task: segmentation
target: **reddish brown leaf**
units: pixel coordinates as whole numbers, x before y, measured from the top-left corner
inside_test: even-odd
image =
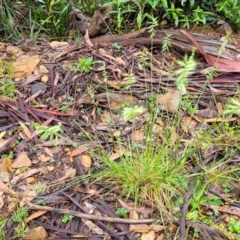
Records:
[[[209,65],[215,67],[213,68],[220,72],[240,72],[240,61],[236,60],[231,60],[213,56],[206,53],[204,51],[200,45],[196,40],[191,34],[184,30],[179,30],[182,34],[186,36],[195,46],[204,57],[207,62]]]
[[[75,149],[70,153],[70,157],[73,157],[79,155],[84,152],[88,150],[88,147],[79,147]]]

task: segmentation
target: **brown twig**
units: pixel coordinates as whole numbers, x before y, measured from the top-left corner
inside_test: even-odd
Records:
[[[40,206],[33,204],[29,202],[26,202],[27,205],[30,209],[43,210],[61,213],[64,214],[70,214],[77,217],[84,218],[92,220],[102,221],[111,222],[121,223],[130,224],[143,224],[152,223],[156,221],[156,219],[123,219],[119,218],[105,217],[88,214],[80,213],[78,212],[65,209],[59,209],[51,207],[44,206]]]

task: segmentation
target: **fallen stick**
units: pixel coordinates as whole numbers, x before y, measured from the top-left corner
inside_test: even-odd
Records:
[[[29,202],[26,202],[26,205],[31,209],[40,210],[44,210],[53,212],[57,212],[63,214],[69,214],[77,217],[84,218],[92,220],[102,221],[119,223],[134,224],[143,224],[152,223],[158,221],[155,219],[128,219],[116,218],[108,217],[96,216],[96,215],[80,213],[78,212],[65,209],[60,209],[51,207],[43,206],[36,205]]]

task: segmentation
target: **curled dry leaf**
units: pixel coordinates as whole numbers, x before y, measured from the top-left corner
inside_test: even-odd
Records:
[[[206,53],[197,41],[191,34],[184,30],[179,30],[182,34],[186,36],[195,46],[198,50],[204,57],[206,61],[210,66],[214,66],[215,71],[224,72],[240,72],[240,61],[238,60],[225,59],[218,56],[216,57],[212,55]]]
[[[53,155],[52,151],[48,148],[44,148],[45,152],[51,157],[53,157]]]
[[[133,210],[129,212],[129,218],[132,219],[139,219],[139,217],[138,213],[134,210]]]
[[[88,155],[81,155],[80,157],[80,161],[82,165],[86,168],[87,168],[91,167],[92,161],[90,156]]]
[[[37,218],[43,215],[48,211],[44,210],[40,210],[38,211],[37,211],[32,214],[26,219],[25,223],[27,223],[32,220]]]
[[[21,126],[22,127],[24,132],[27,137],[27,138],[31,140],[32,138],[32,134],[29,129],[23,122],[19,121],[18,121]]]
[[[71,152],[70,151],[70,155],[68,156],[73,157],[79,155],[88,150],[88,147],[80,146],[82,147],[79,147],[75,149]]]
[[[85,41],[88,46],[93,47],[94,47],[93,43],[91,41],[89,36],[88,29],[86,29],[86,32],[84,36]]]
[[[17,205],[16,201],[11,201],[8,205],[7,207],[8,211],[8,213],[11,213],[15,211],[17,207]]]

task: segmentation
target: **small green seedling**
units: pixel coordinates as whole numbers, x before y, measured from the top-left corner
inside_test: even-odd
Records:
[[[63,223],[67,223],[68,222],[72,219],[74,218],[74,216],[69,214],[67,214],[63,216],[61,220]]]
[[[193,74],[195,69],[197,65],[197,63],[194,59],[194,54],[193,52],[191,56],[188,56],[186,53],[183,60],[178,60],[176,61],[180,68],[173,73],[177,76],[175,83],[182,95],[186,94],[187,90],[186,91],[186,87],[188,83],[188,77],[192,74]]]
[[[238,221],[235,219],[231,217],[230,220],[230,222],[228,228],[232,233],[240,234],[240,221]]]
[[[117,52],[120,52],[122,48],[122,47],[119,43],[115,42],[112,44],[113,49]]]
[[[3,154],[2,153],[1,158],[8,158],[13,159],[13,151],[11,151],[7,154]]]
[[[13,78],[14,72],[14,66],[12,62],[9,62],[5,60],[1,59],[0,60],[0,78],[6,79]]]
[[[75,65],[71,67],[71,71],[75,72],[73,73],[82,72],[87,73],[91,72],[93,65],[95,62],[93,61],[93,57],[83,57],[78,59],[78,63]]]
[[[22,223],[18,225],[15,229],[16,233],[17,231],[17,236],[21,238],[24,234],[25,235],[28,230],[28,229],[23,221]]]
[[[58,124],[54,126],[48,126],[42,125],[38,123],[33,123],[33,125],[34,129],[38,132],[36,133],[41,135],[40,139],[44,141],[46,140],[50,140],[50,141],[54,140],[57,141],[61,133],[63,133],[63,129],[62,129],[60,124]]]
[[[74,98],[71,96],[69,96],[66,100],[61,103],[60,111],[61,109],[61,111],[66,113],[68,108],[68,107],[72,105],[74,101]]]
[[[234,114],[239,115],[240,113],[240,102],[238,100],[231,98],[227,104],[226,105],[222,113],[222,115],[232,115]]]
[[[122,111],[122,115],[125,122],[126,122],[132,119],[137,116],[141,115],[142,114],[146,111],[146,110],[147,109],[142,106],[136,106],[132,107],[125,107]]]
[[[14,98],[16,96],[15,93],[16,87],[14,82],[10,80],[4,80],[0,82],[0,92],[2,96],[11,97],[9,98]]]
[[[129,211],[124,208],[117,208],[116,214],[120,217],[125,218],[127,217],[128,212]]]
[[[231,185],[227,183],[225,183],[221,186],[223,187],[223,192],[226,194],[230,193],[233,189],[234,191],[234,187]]]
[[[38,183],[36,184],[30,188],[35,191],[37,194],[44,193],[44,192],[47,188],[47,185],[42,183]]]
[[[46,206],[47,205],[45,201],[46,200],[40,199],[37,201],[37,205]]]
[[[29,170],[30,168],[27,166],[25,166],[20,169],[24,172],[25,172]]]
[[[5,239],[5,232],[4,228],[7,223],[8,220],[5,218],[1,220],[0,221],[0,239]]]
[[[26,207],[20,207],[22,208],[17,208],[17,210],[13,213],[12,220],[14,222],[20,223],[24,221],[28,216],[28,208]]]

